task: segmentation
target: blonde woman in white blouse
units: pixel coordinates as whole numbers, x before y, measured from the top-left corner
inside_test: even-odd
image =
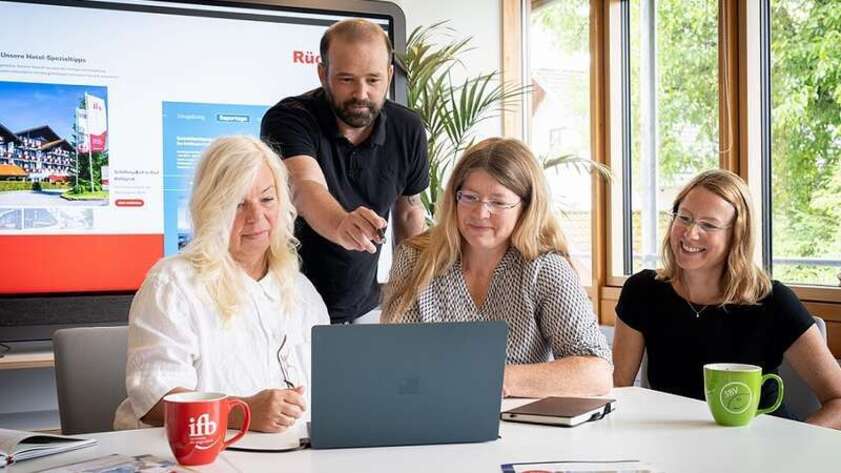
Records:
[[[382,321],[387,322],[448,322],[504,319],[510,327],[503,387],[504,395],[532,397],[551,395],[597,395],[607,393],[612,386],[609,348],[597,325],[590,303],[570,263],[565,239],[551,211],[543,172],[527,147],[517,140],[490,138],[469,148],[454,169],[437,210],[437,223],[433,228],[401,245],[396,252],[383,304]]]
[[[206,150],[196,170],[190,204],[193,239],[180,255],[162,259],[151,269],[133,301],[129,317],[129,340],[126,380],[128,397],[117,409],[114,428],[132,428],[163,424],[163,396],[184,391],[213,391],[241,397],[252,410],[251,430],[274,432],[285,430],[306,412],[306,387],[310,378],[309,359],[310,330],[313,325],[330,323],[325,305],[309,281],[299,271],[293,227],[296,214],[289,195],[286,172],[275,153],[256,138],[238,136],[217,139]],[[232,429],[242,422],[232,413]]]

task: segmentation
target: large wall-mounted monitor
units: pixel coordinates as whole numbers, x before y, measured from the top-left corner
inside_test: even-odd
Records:
[[[131,0],[0,0],[0,235],[0,341],[47,339],[55,329],[68,326],[125,323],[132,294],[139,287],[148,269],[161,257],[176,253],[190,237],[187,207],[193,169],[203,149],[218,135],[247,134],[258,136],[262,114],[279,99],[318,87],[317,71],[319,40],[328,26],[344,18],[362,17],[383,26],[399,51],[405,48],[405,20],[401,10],[392,3],[356,0],[203,2]],[[397,72],[390,96],[405,103],[405,78]]]

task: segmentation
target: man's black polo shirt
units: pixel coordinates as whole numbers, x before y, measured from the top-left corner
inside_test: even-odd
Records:
[[[387,100],[382,109],[367,140],[355,146],[340,134],[335,117],[323,90],[319,88],[299,96],[284,99],[267,111],[261,124],[261,137],[284,158],[305,155],[315,158],[324,174],[330,193],[347,212],[362,206],[369,208],[385,219],[399,196],[420,194],[429,184],[425,131],[419,116],[407,108]],[[300,253],[303,273],[310,279],[325,301],[333,323],[349,321],[363,315],[378,305],[380,294],[376,278],[380,247],[375,254],[346,250],[317,234],[302,218],[297,218],[294,235],[301,241]]]

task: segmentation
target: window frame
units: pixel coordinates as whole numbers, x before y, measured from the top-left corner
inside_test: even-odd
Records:
[[[753,15],[758,27],[755,33],[759,44],[758,73],[760,81],[760,88],[756,93],[760,103],[759,116],[755,119],[761,123],[760,134],[760,169],[761,179],[759,183],[761,187],[761,224],[762,232],[760,241],[763,267],[770,273],[773,267],[773,199],[772,179],[773,175],[772,156],[772,128],[771,117],[772,113],[771,92],[771,0],[758,0],[756,11],[749,11],[748,16]],[[791,287],[801,300],[818,302],[841,303],[841,280],[838,286],[813,285],[802,283],[796,284],[783,281],[787,286]]]
[[[749,0],[719,0],[719,69],[719,121],[720,167],[735,172],[748,182],[763,216],[760,226],[760,243],[756,257],[766,268],[771,256],[770,245],[766,246],[771,234],[770,206],[761,204],[769,201],[770,191],[762,188],[763,182],[770,183],[769,174],[762,175],[768,167],[759,165],[758,160],[763,153],[763,140],[770,139],[770,126],[762,124],[761,94],[763,88],[747,87],[758,80],[770,80],[769,75],[762,79],[760,55],[763,51],[759,36],[760,3]],[[590,43],[591,65],[590,82],[592,159],[617,171],[626,137],[621,133],[623,116],[621,103],[623,99],[622,6],[627,0],[590,0]],[[612,307],[628,275],[612,273],[614,258],[625,258],[625,252],[616,250],[617,244],[613,237],[627,233],[625,219],[615,217],[622,214],[625,199],[616,196],[617,189],[622,192],[622,173],[615,172],[610,183],[594,177],[593,185],[592,239],[593,282],[589,293],[602,323],[613,323]],[[522,82],[526,38],[523,23],[528,0],[502,0],[502,80],[518,83]],[[786,283],[815,314],[841,323],[841,287]],[[523,139],[523,107],[513,107],[503,113],[503,135]],[[620,246],[626,245],[626,239],[621,237]],[[761,0],[763,5],[771,0]]]
[[[529,58],[527,40],[532,0],[501,0],[502,17],[501,40],[502,46],[501,77],[503,82],[513,84],[524,84],[528,78]],[[602,67],[600,57],[603,50],[601,45],[603,24],[599,19],[602,13],[601,8],[597,8],[596,2],[590,0],[589,43],[589,49],[591,62],[589,72],[590,92],[590,143],[591,159],[600,164],[604,164],[600,134],[603,127],[598,124],[603,117],[595,117],[595,110],[601,110],[601,100],[604,94],[592,94],[593,89],[601,86]],[[599,273],[603,267],[602,237],[605,233],[600,227],[603,220],[600,214],[601,207],[597,198],[602,189],[597,188],[604,184],[604,179],[591,174],[591,213],[590,218],[591,240],[590,248],[591,260],[591,278],[583,284],[584,288],[594,305],[594,310],[598,311],[597,304],[599,288],[605,278]],[[530,96],[516,98],[511,105],[501,112],[503,136],[518,139],[528,143],[530,137],[526,129],[531,126],[531,106],[523,101],[530,100]],[[548,4],[554,0],[542,0]]]

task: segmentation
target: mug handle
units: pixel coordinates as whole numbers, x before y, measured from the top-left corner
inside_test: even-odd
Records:
[[[768,380],[772,380],[777,383],[778,387],[778,391],[776,400],[770,407],[762,409],[758,409],[756,413],[757,416],[763,414],[772,412],[779,408],[783,400],[784,390],[783,382],[779,375],[773,374],[767,374],[762,376],[760,387]]]
[[[227,398],[226,400],[227,411],[229,412],[238,407],[242,409],[243,413],[243,419],[240,431],[231,438],[231,439],[224,441],[223,450],[226,449],[239,440],[246,434],[250,426],[250,409],[247,403],[237,398]]]

